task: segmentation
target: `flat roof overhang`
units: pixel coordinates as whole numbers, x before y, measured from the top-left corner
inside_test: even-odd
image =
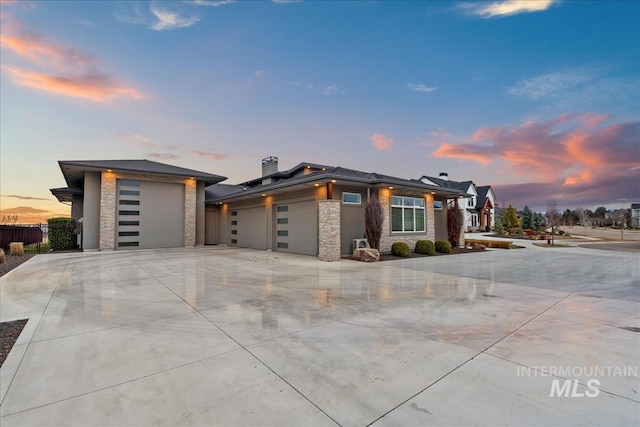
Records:
[[[72,202],[74,195],[83,195],[83,190],[79,188],[75,187],[66,187],[62,188],[56,188],[50,189],[50,192],[57,198],[59,202],[68,202],[68,203]]]

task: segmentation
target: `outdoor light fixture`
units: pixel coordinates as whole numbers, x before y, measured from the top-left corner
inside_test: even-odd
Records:
[[[395,188],[393,186],[389,186],[388,189],[392,190]]]
[[[321,185],[317,183],[313,185],[316,187],[319,187]]]
[[[262,197],[266,197],[266,194],[261,194]]]
[[[334,180],[331,180],[332,183],[336,183],[338,181]]]

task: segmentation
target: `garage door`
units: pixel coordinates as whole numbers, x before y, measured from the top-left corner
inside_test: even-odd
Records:
[[[120,249],[147,248],[167,248],[184,246],[184,185],[182,184],[127,180],[117,180],[116,247]]]
[[[276,205],[276,251],[312,255],[317,255],[318,249],[318,218],[316,202],[314,200],[308,201]]]
[[[266,249],[267,233],[265,210],[264,206],[255,208],[241,209],[231,211],[229,216],[230,224],[229,228],[231,233],[230,240],[231,244],[243,247],[259,249]]]

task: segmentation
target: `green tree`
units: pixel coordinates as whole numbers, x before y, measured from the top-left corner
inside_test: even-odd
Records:
[[[603,225],[604,223],[607,211],[606,207],[602,206],[599,206],[593,213],[593,217],[596,221],[598,225]]]
[[[505,210],[502,216],[502,227],[511,234],[522,234],[522,223],[519,217],[518,217],[516,209],[510,204]]]
[[[520,215],[522,222],[522,228],[525,229],[533,229],[533,212],[529,207],[525,205],[525,206],[521,212]]]
[[[532,216],[532,227],[534,230],[538,230],[543,229],[545,225],[545,221],[544,218],[541,213],[538,212],[534,212]]]

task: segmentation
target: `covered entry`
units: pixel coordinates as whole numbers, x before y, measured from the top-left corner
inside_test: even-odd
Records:
[[[295,253],[315,256],[318,252],[318,219],[317,206],[315,200],[287,203],[282,203],[275,206],[275,251]]]

